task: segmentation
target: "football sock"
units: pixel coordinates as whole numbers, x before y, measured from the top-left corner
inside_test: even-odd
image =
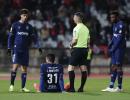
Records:
[[[12,70],[11,75],[11,81],[10,85],[14,85],[14,83],[16,76],[16,72],[13,72]]]
[[[74,89],[74,85],[75,75],[74,71],[69,71],[69,77],[70,85],[70,89],[74,90],[72,89]]]
[[[27,73],[22,73],[21,76],[22,84],[22,88],[26,87],[25,86],[26,82]]]
[[[118,73],[117,71],[118,79],[118,85],[119,89],[122,89],[122,85],[123,73],[124,72],[120,71]]]
[[[80,73],[82,74],[81,77],[81,84],[80,88],[83,89],[87,79],[87,71],[84,71]]]
[[[112,88],[114,87],[114,85],[117,75],[117,71],[115,70],[116,71],[112,71],[111,74],[111,81],[109,87]]]

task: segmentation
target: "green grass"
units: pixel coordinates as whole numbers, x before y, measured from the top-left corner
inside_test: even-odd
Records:
[[[0,80],[0,100],[130,100],[130,78],[125,78],[124,81],[123,86],[124,88],[124,92],[120,93],[115,93],[103,92],[99,91],[107,86],[109,82],[109,78],[100,79],[94,78],[89,78],[87,81],[85,88],[85,92],[83,93],[51,93],[36,93],[33,88],[32,86],[34,82],[40,82],[37,80],[28,80],[27,82],[27,86],[31,91],[31,93],[24,93],[20,92],[20,81],[17,80],[15,83],[15,92],[12,93],[8,92],[9,85],[9,81],[7,80]],[[75,84],[76,90],[79,87],[80,83],[80,81],[78,80],[76,80]]]

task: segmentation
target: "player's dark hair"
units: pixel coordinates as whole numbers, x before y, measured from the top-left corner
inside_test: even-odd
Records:
[[[46,56],[49,61],[53,63],[54,63],[55,59],[55,55],[53,54],[47,54],[47,56]]]
[[[110,11],[110,14],[108,15],[114,15],[118,17],[119,16],[119,12],[117,10],[115,11]]]
[[[20,15],[23,14],[29,14],[29,10],[27,9],[21,9],[20,11]]]

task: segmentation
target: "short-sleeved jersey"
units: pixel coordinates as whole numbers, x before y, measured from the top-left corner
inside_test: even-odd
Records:
[[[14,23],[13,23],[11,28],[10,31],[8,39],[8,48],[9,48],[22,51],[27,50],[28,50],[29,47],[32,41],[36,42],[37,40],[37,34],[35,33],[34,32],[33,28],[30,24],[26,23],[22,23],[19,21]]]
[[[77,24],[75,28],[73,30],[73,38],[76,39],[77,39],[77,44],[73,47],[83,48],[87,48],[87,45],[90,39],[89,29],[82,23],[78,23],[80,24]]]
[[[44,86],[44,90],[42,91],[49,92],[61,92],[62,91],[60,86],[60,82],[59,82],[63,77],[63,69],[62,65],[58,64],[41,64],[41,68],[40,73],[42,77],[42,79],[39,79],[44,83],[40,83],[45,85],[42,86]]]

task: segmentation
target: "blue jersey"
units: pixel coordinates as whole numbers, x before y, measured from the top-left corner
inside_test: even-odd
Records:
[[[10,31],[8,38],[8,48],[12,49],[13,50],[20,51],[24,51],[28,50],[29,47],[32,41],[35,41],[33,42],[37,43],[38,37],[36,33],[35,33],[33,28],[30,24],[26,23],[22,23],[19,21],[14,23],[13,23],[11,28]]]
[[[123,22],[121,21],[119,21],[113,25],[113,35],[112,40],[109,46],[109,49],[113,52],[118,49],[123,49],[124,47],[124,50],[126,46],[125,33],[125,26]]]
[[[63,69],[62,65],[58,64],[41,64],[40,75],[40,91],[43,92],[59,92],[64,91],[64,87],[63,74]]]
[[[125,26],[123,22],[121,21],[119,21],[113,25],[113,35],[112,40],[109,46],[109,50],[111,53],[111,58],[112,64],[118,64],[122,65],[123,63],[123,59],[125,51],[126,46],[125,33]]]

